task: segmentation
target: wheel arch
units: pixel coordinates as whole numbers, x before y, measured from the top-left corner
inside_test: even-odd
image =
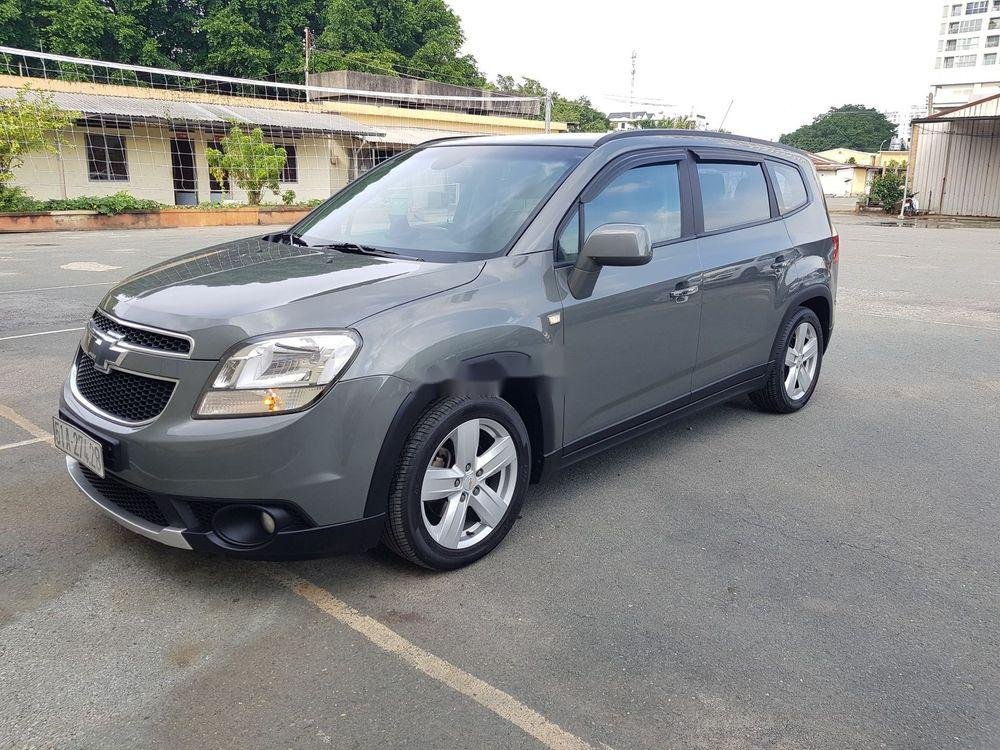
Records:
[[[782,324],[790,312],[798,307],[804,307],[813,311],[819,319],[822,327],[824,350],[828,347],[833,328],[833,306],[832,295],[829,288],[824,285],[814,285],[798,292],[791,300],[788,306],[786,314],[782,319]]]
[[[520,416],[528,432],[531,452],[531,481],[536,482],[540,479],[545,455],[552,453],[555,440],[556,408],[551,379],[532,370],[532,358],[522,352],[497,352],[464,360],[452,378],[419,384],[413,389],[398,409],[383,440],[371,478],[364,513],[367,517],[385,512],[390,487],[404,444],[420,418],[432,404],[446,397],[458,395],[499,397],[508,402]]]

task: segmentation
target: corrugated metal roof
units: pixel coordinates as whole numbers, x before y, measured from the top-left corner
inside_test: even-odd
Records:
[[[943,111],[927,117],[914,119],[910,122],[918,124],[954,121],[958,120],[1000,118],[1000,93]]]
[[[354,121],[337,114],[231,105],[223,105],[167,99],[150,99],[122,96],[107,96],[70,92],[46,92],[61,109],[76,111],[92,116],[127,117],[136,121],[158,123],[187,122],[201,124],[222,124],[234,121],[248,124],[302,131],[368,136],[382,135],[380,129]],[[0,99],[13,98],[17,92],[14,88],[0,88]]]
[[[383,143],[395,145],[417,145],[433,139],[451,137],[469,137],[478,135],[474,133],[449,131],[412,127],[382,127],[383,134],[365,136],[365,140],[375,143]]]

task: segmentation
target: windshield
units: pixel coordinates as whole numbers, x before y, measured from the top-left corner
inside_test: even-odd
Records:
[[[535,209],[561,178],[584,158],[589,149],[559,146],[501,146],[453,145],[420,149],[369,172],[305,218],[294,230],[308,245],[354,244],[435,261],[453,261],[479,259],[503,253]]]

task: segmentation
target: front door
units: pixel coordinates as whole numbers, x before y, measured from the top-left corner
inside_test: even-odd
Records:
[[[566,264],[559,272],[567,275],[584,238],[598,226],[608,223],[632,223],[645,225],[653,242],[653,260],[641,267],[604,267],[589,298],[577,300],[568,295],[564,303],[565,380],[564,443],[568,451],[582,448],[634,423],[643,421],[690,393],[700,328],[701,298],[697,291],[701,269],[697,240],[693,238],[686,162],[682,153],[668,153],[610,166],[584,194],[559,236],[556,259]]]

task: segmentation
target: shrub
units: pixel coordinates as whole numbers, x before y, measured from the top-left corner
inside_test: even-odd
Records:
[[[220,140],[221,150],[206,148],[206,155],[211,175],[221,184],[230,178],[247,193],[248,203],[255,206],[260,204],[263,190],[268,189],[277,194],[282,170],[287,159],[285,149],[265,142],[262,128],[255,128],[246,132],[234,124],[228,134]]]
[[[284,205],[288,205],[289,206],[295,204],[296,195],[293,190],[290,189],[283,192],[280,197]]]
[[[15,212],[27,212],[40,210],[40,202],[29,196],[22,187],[13,187],[0,185],[0,212],[8,213]]]
[[[95,211],[103,215],[114,215],[132,211],[149,211],[162,209],[165,205],[153,200],[137,198],[126,192],[122,191],[112,195],[95,197],[87,196],[68,199],[56,199],[45,201],[38,210],[52,211],[67,210],[86,210]]]
[[[873,181],[870,192],[870,201],[881,205],[887,213],[893,213],[897,205],[902,201],[904,192],[903,187],[903,177],[890,171],[877,177]]]

